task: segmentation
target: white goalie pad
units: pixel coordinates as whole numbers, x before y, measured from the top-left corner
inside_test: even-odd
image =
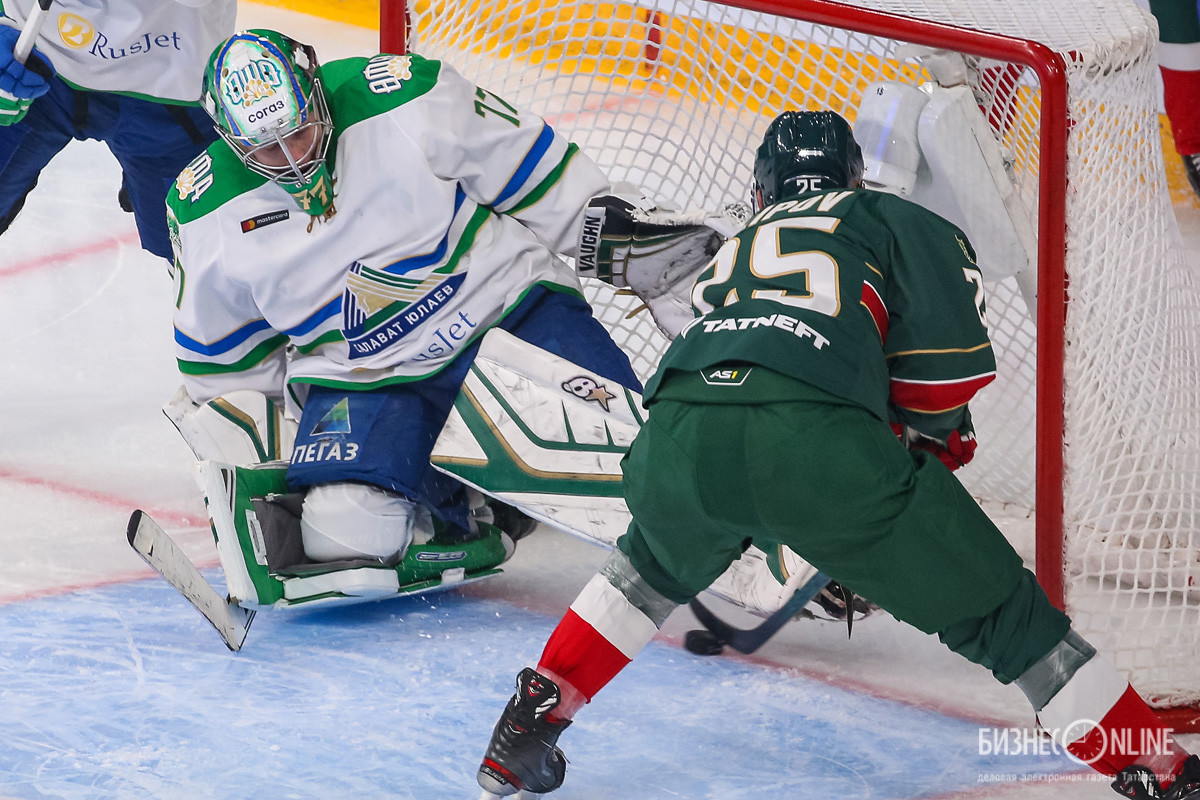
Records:
[[[250,390],[232,392],[201,405],[194,403],[185,388],[181,387],[163,409],[164,414],[171,420],[192,451],[198,461],[215,461],[238,465],[290,459],[298,423],[284,413],[283,409],[262,393]]]
[[[256,515],[238,507],[235,496],[235,471],[233,465],[203,460],[197,464],[197,481],[204,495],[221,565],[225,576],[229,598],[243,607],[257,608],[271,603],[261,596],[254,577],[262,581],[268,578],[266,547]],[[240,512],[248,533],[247,537],[240,536],[235,521]],[[249,543],[250,547],[244,547],[243,542]]]
[[[955,53],[915,53],[941,81],[920,88],[884,80],[865,89],[853,130],[864,154],[864,180],[870,185],[902,195],[954,223],[966,233],[976,251],[979,265],[989,282],[1015,275],[1032,316],[1036,301],[1036,237],[1032,214],[1008,176],[1003,151],[964,80],[966,68]]]
[[[277,461],[241,467],[205,460],[198,465],[199,483],[203,489],[230,600],[240,607],[251,609],[359,602],[395,596],[439,591],[500,574],[499,566],[510,552],[501,532],[467,542],[440,543],[433,540],[411,544],[399,564],[389,564],[377,559],[353,559],[324,563],[306,560],[300,547],[299,519],[295,519],[295,528],[274,526],[257,512],[255,504],[286,493],[286,463]]]
[[[640,395],[495,328],[486,334],[455,406],[432,452],[433,466],[484,492],[516,507],[540,521],[605,548],[612,548],[632,519],[622,496],[620,462],[645,418]],[[764,617],[779,608],[816,569],[784,547],[777,579],[767,555],[753,547],[711,586],[708,591]]]

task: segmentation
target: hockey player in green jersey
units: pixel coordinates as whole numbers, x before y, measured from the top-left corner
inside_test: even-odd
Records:
[[[242,541],[223,562],[236,600],[260,605],[301,602],[352,592],[364,561],[402,566],[413,542],[477,542],[476,524],[464,485],[430,468],[430,454],[485,332],[497,327],[581,366],[590,381],[641,388],[627,358],[592,314],[574,270],[555,254],[577,255],[587,206],[612,188],[599,168],[544,120],[465,80],[447,64],[413,55],[382,54],[319,64],[313,48],[270,30],[239,32],[216,47],[207,65],[202,102],[222,137],[182,172],[168,199],[178,293],[174,336],[185,389],[167,410],[202,461],[232,463],[287,458],[286,487],[259,488],[262,497],[291,490],[292,502],[256,504],[252,529],[245,529],[247,498],[231,489],[231,471],[208,471],[208,506],[237,531],[218,532],[218,543]],[[349,564],[341,582],[309,581],[317,564]],[[423,575],[459,566],[448,554],[423,553]],[[488,547],[479,568],[497,565],[505,551]],[[300,421],[292,432],[279,410],[286,405]],[[715,237],[710,256],[724,238],[700,225],[701,237]]]
[[[690,294],[697,315],[671,344],[645,394],[649,415],[623,462],[624,491],[633,520],[610,558],[576,598],[546,645],[537,666],[517,675],[517,691],[496,725],[478,773],[479,784],[494,795],[552,791],[564,780],[565,758],[555,743],[577,711],[635,657],[674,609],[707,587],[752,543],[765,551],[784,544],[838,582],[1023,690],[1043,727],[1079,759],[1116,778],[1113,787],[1130,798],[1200,798],[1200,760],[1182,750],[1115,667],[1072,630],[1068,617],[1052,606],[1017,554],[950,472],[972,459],[975,443],[967,402],[994,377],[981,278],[970,244],[954,225],[899,197],[859,188],[863,159],[847,122],[832,112],[787,112],[770,124],[754,164],[756,214],[699,275]],[[1129,751],[1123,743],[1146,741],[1148,732],[1166,745],[1151,755]]]

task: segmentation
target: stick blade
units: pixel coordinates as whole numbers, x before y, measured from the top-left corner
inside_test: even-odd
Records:
[[[690,601],[689,606],[698,620],[716,641],[729,646],[743,654],[753,654],[813,599],[831,579],[818,570],[807,582],[797,589],[787,601],[756,627],[748,629],[737,628],[722,620],[696,598]]]
[[[231,651],[237,651],[242,647],[255,614],[253,610],[243,608],[217,592],[204,578],[196,567],[177,544],[151,517],[140,510],[134,510],[127,527],[127,538],[132,548],[156,571],[195,607],[213,626]]]

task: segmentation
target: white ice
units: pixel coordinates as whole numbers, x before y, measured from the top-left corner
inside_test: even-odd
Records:
[[[76,142],[54,160],[18,221],[0,240],[0,408],[6,428],[0,442],[0,781],[0,798],[474,798],[478,759],[520,667],[535,660],[553,625],[606,553],[544,527],[522,543],[504,575],[457,592],[339,609],[261,612],[241,653],[229,654],[203,620],[145,567],[124,541],[125,524],[133,508],[145,509],[168,528],[215,582],[221,579],[187,450],[159,409],[178,386],[171,341],[172,286],[163,263],[139,249],[132,220],[115,203],[120,171],[102,145]],[[1068,799],[1115,796],[1085,770],[1024,740],[1017,753],[982,755],[980,743],[1005,728],[1033,729],[1022,693],[883,614],[860,622],[850,639],[838,624],[794,622],[753,657],[697,658],[680,647],[693,618],[681,609],[641,657],[585,710],[561,742],[571,761],[560,798],[1022,798]],[[273,26],[315,43],[324,59],[374,51],[377,33],[244,3],[242,26]],[[1191,243],[1200,239],[1200,210],[1180,209]],[[719,604],[717,610],[746,625],[755,621]]]

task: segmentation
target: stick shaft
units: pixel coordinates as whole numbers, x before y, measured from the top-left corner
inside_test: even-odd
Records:
[[[14,48],[14,57],[20,64],[25,64],[31,52],[52,4],[52,0],[38,0],[29,17],[22,28],[21,33]]]

